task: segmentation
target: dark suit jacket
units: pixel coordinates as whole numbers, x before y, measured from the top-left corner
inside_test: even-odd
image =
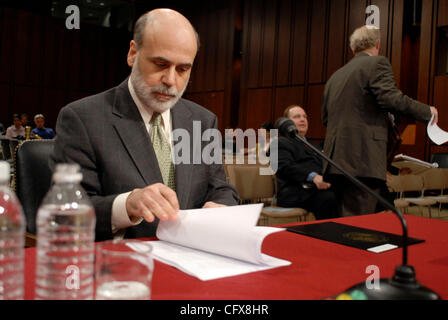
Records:
[[[163,181],[150,138],[137,107],[132,99],[128,87],[128,78],[118,86],[102,93],[73,102],[61,109],[57,121],[55,146],[52,162],[75,162],[81,165],[83,177],[82,185],[90,196],[96,211],[96,240],[112,238],[111,223],[111,210],[113,201],[117,195]],[[175,166],[176,182],[176,191],[181,209],[201,208],[205,202],[210,201],[228,205],[235,205],[239,202],[236,190],[227,183],[222,165],[190,164],[183,163]],[[200,121],[202,134],[205,129],[217,127],[217,119],[214,114],[189,100],[181,99],[171,110],[173,130],[179,128],[187,130],[190,135],[190,149],[193,150],[193,120]],[[126,237],[137,237],[154,236],[158,220],[153,223],[143,222],[126,230]],[[209,142],[202,142],[202,148]]]
[[[314,184],[306,181],[308,176],[312,171],[322,175],[322,161],[317,157],[313,151],[309,149],[301,143],[290,138],[284,137],[278,138],[278,168],[276,174],[278,184],[277,201],[280,206],[292,207],[298,203],[303,202],[309,198],[314,193],[318,191]],[[303,183],[309,184],[312,188],[303,188]],[[315,146],[320,149],[320,147],[311,142]]]
[[[365,53],[360,53],[344,66],[335,72],[328,81],[325,88],[322,107],[322,116],[323,124],[327,126],[324,151],[329,157],[352,174],[359,177],[371,177],[385,180],[387,167],[387,150],[388,128],[387,112],[391,111],[398,114],[408,115],[420,121],[426,121],[430,119],[431,115],[429,106],[416,101],[405,95],[396,87],[394,75],[389,61],[384,56],[370,56]],[[337,170],[331,167],[327,170],[327,163],[324,163],[324,172],[340,174]]]

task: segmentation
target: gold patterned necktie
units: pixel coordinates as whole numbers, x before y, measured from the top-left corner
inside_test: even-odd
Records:
[[[171,189],[175,190],[175,170],[174,165],[171,158],[171,147],[166,139],[162,129],[161,125],[162,118],[160,113],[153,113],[151,121],[152,126],[151,137],[152,142],[162,176],[164,184],[171,188]]]

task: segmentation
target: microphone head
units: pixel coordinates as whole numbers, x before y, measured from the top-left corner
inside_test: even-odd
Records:
[[[294,123],[291,119],[284,117],[279,117],[275,123],[275,128],[277,128],[282,135],[287,136],[294,136],[298,132],[296,127]]]

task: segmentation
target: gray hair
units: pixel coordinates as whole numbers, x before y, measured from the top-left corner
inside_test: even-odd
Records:
[[[350,47],[355,54],[370,48],[375,47],[380,39],[380,29],[372,26],[363,26],[358,28],[354,31],[350,37]]]
[[[144,31],[148,18],[148,16],[151,11],[149,11],[139,17],[134,26],[133,39],[136,43],[139,48],[142,46],[143,42]],[[194,31],[197,42],[197,50],[199,50],[200,44],[199,34],[197,32],[193,26],[192,27]]]

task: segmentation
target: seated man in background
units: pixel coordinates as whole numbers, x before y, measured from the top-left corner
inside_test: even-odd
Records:
[[[53,139],[55,136],[53,129],[44,127],[45,123],[45,118],[42,114],[39,114],[35,115],[34,120],[36,127],[31,132],[43,139]]]
[[[199,47],[199,37],[191,24],[182,14],[170,9],[156,9],[145,14],[137,20],[127,56],[127,63],[132,68],[130,76],[117,86],[97,95],[87,97],[69,104],[60,111],[57,122],[53,162],[75,162],[80,164],[83,177],[82,184],[93,203],[96,214],[96,241],[120,237],[133,238],[154,236],[159,220],[172,221],[177,219],[179,209],[207,208],[228,205],[237,205],[239,198],[235,189],[227,183],[223,164],[207,164],[203,161],[197,164],[172,161],[180,155],[172,152],[174,130],[179,129],[190,134],[182,143],[189,143],[202,149],[207,146],[207,142],[199,140],[205,130],[217,128],[217,116],[195,103],[181,98],[188,83],[193,63]],[[193,121],[201,125],[199,134],[194,134]],[[192,150],[186,155],[190,160],[196,150]]]
[[[322,161],[315,153],[300,142],[288,137],[280,136],[278,142],[278,169],[276,173],[278,184],[277,202],[279,206],[288,207],[300,207],[312,212],[317,219],[337,218],[337,202],[335,194],[331,189],[331,185],[323,180],[322,173]],[[307,115],[304,109],[297,105],[291,105],[285,109],[284,116],[290,118],[295,124],[300,136],[305,137],[308,129],[308,122]]]
[[[20,117],[21,117],[21,122],[23,127],[26,128],[24,127],[28,126],[29,123],[28,116],[26,113],[22,113]]]
[[[21,140],[25,139],[25,129],[22,125],[21,119],[19,115],[20,114],[14,114],[13,117],[13,125],[7,128],[6,132],[5,137],[9,139],[21,139]]]

